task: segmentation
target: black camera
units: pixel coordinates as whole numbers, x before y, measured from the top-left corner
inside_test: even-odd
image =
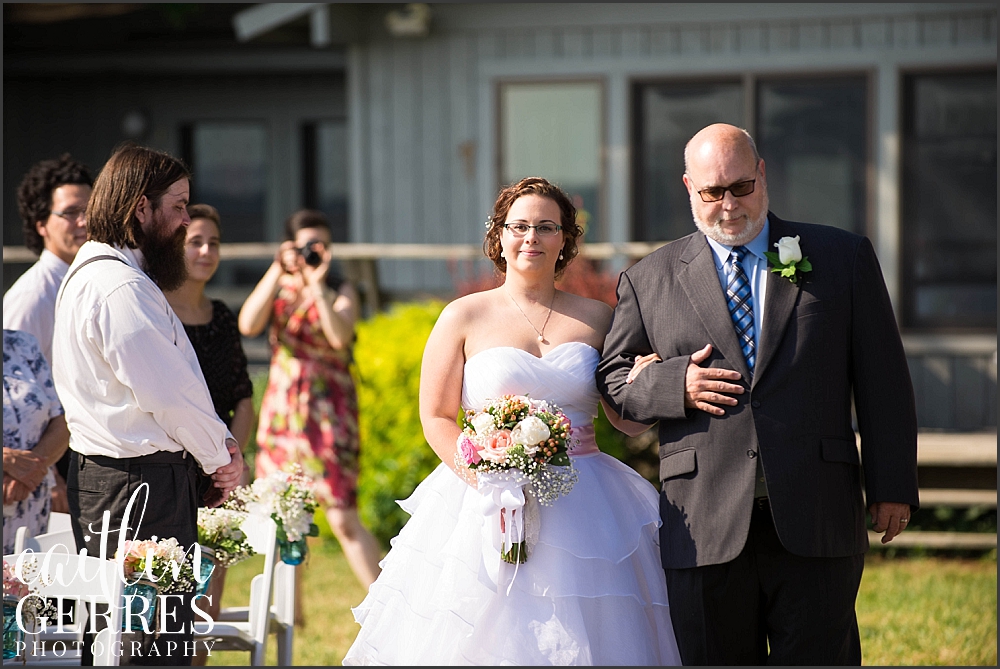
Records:
[[[306,264],[312,267],[317,267],[322,263],[323,259],[321,253],[314,248],[314,245],[323,243],[319,241],[310,241],[298,251],[303,257]]]

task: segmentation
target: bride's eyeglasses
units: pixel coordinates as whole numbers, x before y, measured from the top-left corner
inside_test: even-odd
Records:
[[[503,227],[509,231],[516,237],[523,237],[527,235],[530,229],[534,229],[539,236],[552,236],[558,233],[562,229],[561,225],[546,223],[535,225],[531,225],[524,223],[513,223],[509,224],[505,223]]]

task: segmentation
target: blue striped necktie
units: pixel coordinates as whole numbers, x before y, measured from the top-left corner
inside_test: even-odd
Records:
[[[730,273],[727,286],[727,296],[728,308],[745,358],[752,376],[755,363],[755,334],[753,304],[753,297],[749,281],[742,265],[742,261],[748,252],[745,246],[738,246],[732,249],[730,257]]]

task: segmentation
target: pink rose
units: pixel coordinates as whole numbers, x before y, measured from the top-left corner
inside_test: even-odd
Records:
[[[482,459],[478,452],[476,445],[466,436],[461,438],[459,445],[459,451],[466,464],[470,465],[479,463]]]
[[[498,430],[488,435],[486,446],[478,453],[485,459],[498,464],[502,464],[506,461],[507,451],[513,444],[509,430]]]

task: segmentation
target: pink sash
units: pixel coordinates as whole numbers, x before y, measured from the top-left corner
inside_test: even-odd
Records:
[[[595,429],[593,424],[584,426],[571,428],[571,436],[575,443],[568,450],[568,454],[572,457],[577,457],[591,455],[600,452],[595,437]]]

